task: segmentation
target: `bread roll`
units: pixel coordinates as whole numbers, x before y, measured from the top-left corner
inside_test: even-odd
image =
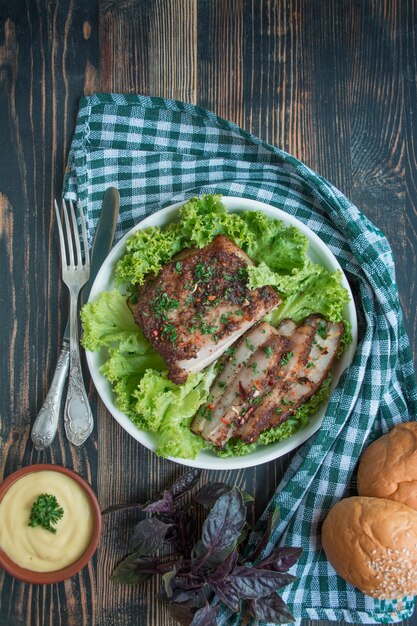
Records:
[[[338,574],[367,595],[382,599],[394,599],[417,594],[417,512],[405,505],[392,500],[364,497],[352,497],[339,501],[329,513],[324,523],[322,531],[322,543],[327,558]]]
[[[388,434],[384,435],[371,444],[365,451],[360,460],[358,471],[357,486],[359,495],[392,499],[406,504],[417,511],[417,422],[401,423],[394,427]]]

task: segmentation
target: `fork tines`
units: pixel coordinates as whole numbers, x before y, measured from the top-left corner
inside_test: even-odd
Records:
[[[78,212],[81,224],[82,242],[82,251],[81,246],[78,224],[72,200],[69,200],[69,207],[62,198],[62,209],[67,237],[64,237],[63,226],[57,201],[55,199],[54,204],[58,227],[63,265],[65,263],[67,267],[75,268],[80,266],[84,266],[88,267],[90,262],[89,255],[89,251],[84,214],[80,206]],[[74,256],[74,249],[76,253]]]

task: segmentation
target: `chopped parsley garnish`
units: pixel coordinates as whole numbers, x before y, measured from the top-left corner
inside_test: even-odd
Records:
[[[251,365],[251,369],[252,368],[254,374],[258,374],[259,372],[258,368],[258,364],[256,362]]]
[[[269,358],[272,356],[273,352],[273,348],[270,346],[266,346],[268,347],[264,348],[264,351],[268,359]]]
[[[177,273],[181,273],[182,269],[182,263],[181,261],[177,261],[175,265],[175,269]]]
[[[240,268],[238,271],[237,275],[240,281],[241,280],[247,282],[248,277],[248,273],[246,268]]]
[[[165,292],[150,301],[150,306],[154,312],[155,316],[159,317],[163,319],[167,319],[167,312],[173,310],[177,309],[179,306],[179,301],[171,298]]]
[[[222,313],[220,317],[220,322],[223,324],[227,324],[228,322],[228,318],[229,318],[231,314],[230,312],[226,314],[224,313]]]
[[[213,269],[209,266],[206,265],[202,263],[197,263],[195,267],[194,272],[195,277],[202,281],[209,281],[213,276]]]
[[[219,388],[224,389],[226,387],[226,383],[223,381],[218,381],[217,383],[218,387],[221,387]]]
[[[207,334],[214,335],[218,329],[217,326],[212,325],[208,324],[203,320],[200,327],[201,331],[203,334]]]
[[[286,353],[285,353],[282,358],[280,362],[280,365],[287,365],[292,357],[293,357],[293,353],[294,352],[290,351]]]
[[[255,349],[255,346],[251,343],[247,337],[245,339],[245,344],[249,351],[250,350],[252,353]]]
[[[317,333],[324,341],[327,337],[327,325],[325,322],[321,322],[320,325],[317,330]]]
[[[310,369],[312,368],[316,366],[315,365],[314,363],[310,361],[310,363],[309,361],[306,365],[306,366],[309,370]]]
[[[32,527],[40,526],[56,535],[56,530],[52,525],[57,524],[64,514],[63,508],[59,505],[55,496],[48,494],[42,494],[33,502],[28,525]]]
[[[174,325],[167,323],[169,324],[165,324],[162,330],[161,335],[164,339],[168,339],[169,340],[174,344],[178,336],[178,334]]]

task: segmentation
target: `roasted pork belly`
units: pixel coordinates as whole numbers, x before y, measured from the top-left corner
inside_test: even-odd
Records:
[[[280,336],[276,329],[267,323],[260,323],[252,328],[238,341],[224,358],[221,371],[213,383],[208,403],[202,408],[192,423],[191,427],[192,431],[210,441],[217,446],[223,446],[233,433],[234,427],[244,415],[246,420],[264,393],[272,387],[275,381],[275,373],[288,343],[284,338]]]
[[[266,395],[246,421],[234,431],[234,435],[249,443],[255,442],[261,433],[268,429],[278,426],[296,412],[300,405],[304,403],[316,392],[327,377],[336,359],[344,329],[343,323],[331,323],[317,316],[313,316],[304,322],[304,329],[309,326],[315,330],[312,335],[308,333],[309,340],[304,341],[301,350],[297,350],[298,330],[294,331],[290,355],[293,353],[286,366],[277,372],[277,382],[271,393]],[[299,356],[294,358],[297,351]]]
[[[222,448],[230,437],[238,437],[249,443],[256,441],[262,431],[278,425],[294,413],[320,386],[329,373],[337,354],[343,332],[343,324],[333,324],[314,314],[298,326],[290,320],[284,320],[277,330],[265,322],[253,328],[236,344],[235,353],[229,356],[212,387],[210,400],[200,411],[192,423],[191,430]],[[252,347],[251,351],[247,350],[248,345]]]
[[[190,373],[201,371],[218,358],[246,331],[280,303],[280,297],[274,289],[268,286],[252,290],[247,287],[247,266],[252,263],[251,259],[227,237],[219,235],[206,248],[185,250],[169,263],[165,264],[156,277],[152,277],[142,286],[138,286],[136,302],[132,307],[136,321],[153,346],[161,355],[168,365],[170,379],[177,383],[184,383]]]

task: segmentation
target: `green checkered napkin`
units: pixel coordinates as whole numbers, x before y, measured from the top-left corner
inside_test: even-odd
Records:
[[[362,594],[336,575],[324,556],[320,541],[320,529],[327,512],[338,500],[354,493],[352,477],[360,454],[369,442],[399,422],[417,419],[417,396],[408,338],[404,328],[395,279],[393,257],[387,240],[348,199],[321,177],[294,158],[252,136],[238,127],[200,108],[177,101],[131,95],[96,94],[81,100],[77,125],[71,148],[64,189],[65,196],[79,199],[87,215],[90,238],[94,234],[104,190],[109,186],[117,186],[121,196],[121,211],[116,238],[146,216],[167,205],[204,193],[217,193],[260,200],[280,208],[302,221],[320,236],[337,258],[354,286],[363,323],[359,346],[354,361],[342,377],[331,399],[320,431],[297,451],[270,505],[279,504],[282,519],[264,554],[270,552],[277,544],[302,546],[304,551],[293,572],[299,580],[283,590],[283,596],[298,621],[303,618],[372,623],[401,621],[413,614],[414,598],[406,598],[401,602],[378,601]],[[233,616],[225,609],[218,624],[241,624],[241,616]]]

